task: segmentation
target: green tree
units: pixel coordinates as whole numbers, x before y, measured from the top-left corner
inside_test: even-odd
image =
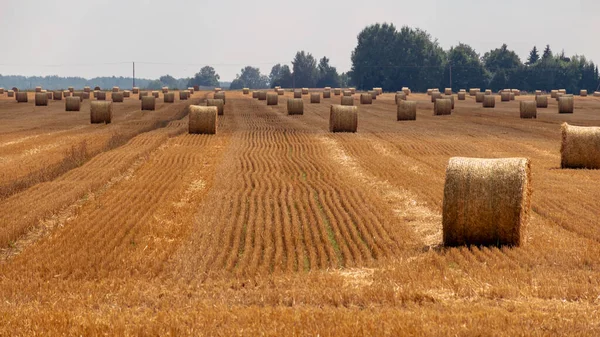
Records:
[[[347,72],[340,74],[339,79],[340,77],[340,87],[346,88],[350,86],[351,78],[350,79],[350,74]]]
[[[291,88],[293,85],[293,76],[290,69],[288,65],[283,65],[277,64],[272,68],[271,73],[269,77],[269,85],[272,89],[276,86],[280,86],[284,88]]]
[[[553,54],[551,50],[549,45],[546,45],[546,47],[544,51],[542,56],[542,60],[548,60],[552,58],[553,56]]]
[[[515,69],[522,64],[518,56],[515,52],[508,49],[506,44],[504,44],[499,48],[498,48],[486,53],[483,57],[483,61],[486,68],[490,71],[495,73],[497,71],[501,69],[507,71],[505,70]]]
[[[503,89],[507,87],[507,78],[505,70],[501,69],[497,71],[496,71],[489,84],[490,89],[494,91],[498,91]]]
[[[332,87],[340,87],[340,80],[339,75],[336,68],[329,65],[329,60],[327,57],[323,57],[319,62],[318,69],[318,80],[316,86],[320,88],[327,87],[327,86]]]
[[[205,66],[199,71],[201,72],[196,73],[194,77],[189,80],[188,85],[190,87],[195,85],[209,87],[219,87],[219,82],[220,76],[216,72],[214,68],[210,66]]]
[[[538,51],[536,46],[534,46],[532,50],[530,52],[526,65],[532,65],[536,63],[540,58]]]
[[[241,89],[245,87],[252,89],[259,89],[268,88],[269,77],[261,75],[259,68],[255,68],[250,66],[246,66],[245,68],[241,69],[241,73],[237,75],[235,80],[230,84],[230,89]]]
[[[316,86],[318,73],[316,65],[316,61],[314,57],[309,53],[305,53],[304,51],[299,51],[301,52],[297,52],[292,62],[293,68],[293,75],[295,87],[307,87],[312,88]]]
[[[269,77],[269,83],[271,88],[274,88],[277,84],[273,84],[281,78],[281,71],[282,67],[281,64],[278,63],[272,67]]]
[[[447,86],[449,82],[450,72],[450,66],[452,70],[452,82],[451,87],[455,89],[464,88],[484,88],[487,86],[489,79],[489,75],[482,63],[480,57],[473,48],[465,44],[459,43],[459,45],[450,49],[447,55],[447,64],[445,68],[444,77],[441,87]]]

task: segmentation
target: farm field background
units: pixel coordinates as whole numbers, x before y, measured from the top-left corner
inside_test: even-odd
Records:
[[[89,124],[89,101],[84,101],[80,112],[64,112],[64,101],[50,101],[49,107],[34,107],[32,92],[26,105],[0,94],[0,330],[0,334],[108,334],[310,335],[507,335],[600,334],[600,253],[599,170],[560,170],[560,125],[565,121],[575,125],[600,125],[600,97],[575,97],[575,114],[559,114],[555,99],[532,120],[519,119],[519,100],[532,100],[534,96],[519,96],[513,102],[496,102],[495,109],[484,109],[471,97],[457,102],[451,116],[433,116],[433,104],[426,94],[411,93],[409,99],[418,101],[417,121],[397,122],[394,94],[382,94],[370,105],[359,105],[358,133],[329,133],[329,105],[339,103],[340,95],[314,104],[304,95],[304,115],[287,116],[285,103],[292,93],[279,96],[279,106],[269,106],[240,92],[228,91],[224,116],[219,116],[217,135],[189,135],[186,107],[212,97],[212,92],[196,92],[190,100],[167,105],[159,98],[156,111],[141,111],[137,94],[115,106],[111,125]],[[533,200],[524,246],[516,248],[443,248],[441,214],[446,164],[454,156],[493,158],[526,157],[532,161]]]

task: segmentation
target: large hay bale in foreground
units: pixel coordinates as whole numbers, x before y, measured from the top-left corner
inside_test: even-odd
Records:
[[[268,93],[266,98],[268,107],[269,106],[278,105],[278,95],[275,93]]]
[[[28,99],[27,92],[24,92],[20,91],[16,93],[16,101],[19,103],[27,103],[28,101]]]
[[[315,103],[318,104],[320,103],[320,94],[318,93],[311,93],[310,96],[310,103],[315,104]]]
[[[249,95],[250,91],[250,89],[248,88],[244,88],[242,89],[243,95]]]
[[[8,90],[7,93],[7,97],[13,97],[15,96],[15,92],[12,90]]]
[[[600,169],[600,127],[588,127],[572,126],[563,122],[561,130],[562,134],[561,153],[561,168],[575,168]]]
[[[402,100],[398,103],[397,110],[397,119],[398,121],[409,120],[416,120],[417,102],[415,101],[410,101]]]
[[[362,93],[360,96],[360,103],[363,104],[372,104],[372,102],[373,98],[371,94],[367,93]]]
[[[216,99],[221,99],[223,102],[223,104],[226,104],[226,99],[225,92],[223,91],[221,91],[217,93],[214,93],[213,98]]]
[[[451,115],[452,109],[452,103],[450,99],[444,98],[439,98],[435,100],[434,109],[434,115],[438,116],[441,115]]]
[[[96,94],[96,99],[99,100],[106,100],[106,92],[102,91],[98,91]]]
[[[511,96],[510,94],[512,93],[503,91],[501,94],[501,102],[508,102],[511,100]]]
[[[520,101],[520,118],[537,118],[537,102],[535,101]]]
[[[90,101],[90,120],[92,124],[103,123],[107,123],[105,124],[111,123],[112,117],[112,102],[108,101]]]
[[[112,100],[113,102],[118,103],[122,103],[124,101],[124,97],[123,92],[114,92],[111,94]]]
[[[543,95],[540,95],[536,96],[536,104],[537,108],[547,108],[548,106],[548,96]]]
[[[530,161],[524,158],[484,159],[455,157],[450,159],[447,167],[444,191],[443,210],[443,241],[445,246],[479,245],[488,246],[520,246],[523,241],[523,231],[526,226],[530,209],[531,191],[531,176]]]
[[[465,99],[466,101],[466,92],[460,92],[457,94],[458,100],[464,101]]]
[[[156,102],[156,97],[154,96],[143,96],[141,102],[141,110],[147,110],[151,111],[155,110]]]
[[[401,92],[403,93],[397,93],[395,96],[395,103],[398,105],[400,101],[406,101],[407,97],[405,93]]]
[[[293,94],[293,97],[296,98],[302,98],[302,91],[300,90],[295,90]]]
[[[558,107],[558,112],[561,113],[573,113],[574,111],[574,98],[571,96],[561,96],[560,98],[559,96]]]
[[[180,100],[187,100],[189,96],[189,92],[188,92],[185,90],[179,92]]]
[[[139,94],[139,87],[133,87],[132,89],[132,93],[135,94]]]
[[[203,106],[191,105],[188,107],[189,115],[189,134],[216,134],[217,128],[217,122],[218,108],[214,106]]]
[[[288,99],[287,103],[287,107],[288,115],[303,115],[303,100],[300,98],[296,98],[292,99]]]
[[[224,106],[225,104],[223,100],[221,99],[207,99],[206,102],[206,106],[213,106],[217,107],[218,113],[218,115],[224,115]]]
[[[493,95],[484,95],[483,103],[483,107],[486,108],[495,108],[495,101],[496,103],[495,96]]]
[[[352,97],[346,96],[342,96],[341,99],[341,105],[344,106],[353,106],[354,104],[354,98]]]
[[[66,97],[65,100],[65,111],[80,111],[81,101],[78,97]]]
[[[328,99],[331,98],[331,91],[327,90],[323,91],[323,97],[324,99]]]
[[[259,91],[257,97],[259,101],[262,101],[267,100],[267,92],[265,91]]]
[[[172,92],[167,92],[169,93],[165,93],[163,96],[164,103],[174,103],[175,101],[175,94]]]
[[[48,104],[48,97],[46,93],[38,92],[36,92],[35,95],[35,106],[47,106]]]
[[[433,91],[431,95],[431,102],[434,103],[435,103],[437,99],[439,99],[443,98],[441,93],[439,92]]]
[[[357,132],[358,110],[357,106],[352,106],[332,105],[330,109],[330,117],[329,130],[332,132]]]
[[[586,90],[580,90],[580,96],[583,97],[587,97],[588,95],[588,91]]]
[[[53,100],[57,101],[62,100],[63,92],[59,90],[57,90],[53,92]]]

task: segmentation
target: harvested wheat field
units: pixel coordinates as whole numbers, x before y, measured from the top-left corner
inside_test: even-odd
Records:
[[[310,97],[303,94],[304,113],[288,116],[287,103],[295,94],[287,90],[272,107],[241,92],[228,91],[224,114],[217,117],[217,134],[188,134],[187,105],[203,105],[213,92],[195,91],[191,99],[168,104],[158,98],[155,111],[141,111],[137,93],[114,106],[111,124],[90,124],[90,100],[83,100],[80,111],[65,111],[64,101],[48,100],[48,106],[35,106],[32,92],[27,103],[17,103],[15,99],[0,95],[0,335],[319,335],[323,336],[382,335],[600,335],[600,170],[561,169],[561,125],[600,126],[600,98],[574,96],[574,114],[558,114],[558,102],[549,99],[548,108],[537,108],[537,119],[520,119],[520,101],[533,101],[533,96],[522,95],[487,110],[471,96],[457,102],[451,115],[435,116],[430,96],[412,92],[407,99],[417,102],[416,120],[398,122],[395,94],[381,94],[371,105],[358,104],[360,93],[353,94],[359,112],[357,133],[329,133],[330,106],[340,102],[340,97],[322,98],[319,104],[310,104]],[[451,157],[529,158],[531,166],[531,209],[518,246],[461,246],[449,248],[443,245],[442,216],[446,168]]]

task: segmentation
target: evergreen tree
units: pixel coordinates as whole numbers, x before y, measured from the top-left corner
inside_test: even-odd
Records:
[[[553,56],[552,52],[549,45],[547,45],[544,51],[542,56],[542,60],[548,60],[552,58]]]
[[[534,64],[540,59],[538,51],[536,46],[534,46],[532,50],[530,52],[526,65],[532,65]]]

